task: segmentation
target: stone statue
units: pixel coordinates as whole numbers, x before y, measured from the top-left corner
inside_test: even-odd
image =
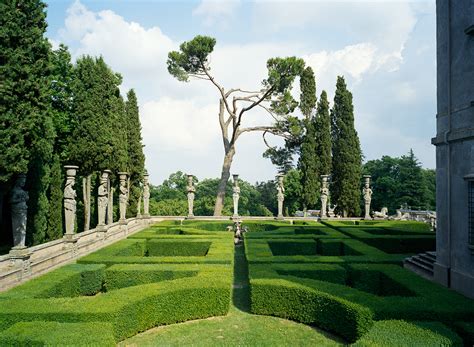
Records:
[[[140,194],[138,199],[137,206],[137,213],[136,217],[139,218],[143,217],[142,216],[141,211],[142,198],[142,194]]]
[[[381,211],[374,211],[374,218],[385,219],[389,218],[388,217],[388,208],[386,207],[382,207]],[[397,214],[398,212],[400,210],[397,210]]]
[[[150,216],[149,211],[149,200],[150,196],[149,179],[148,181],[149,176],[146,172],[144,175],[143,195],[143,201],[144,213],[144,217],[148,217]]]
[[[240,194],[240,189],[238,185],[238,174],[234,174],[233,177],[234,181],[233,192],[233,202],[234,212],[233,217],[236,218],[238,217],[238,205]]]
[[[20,174],[17,179],[11,193],[10,199],[12,219],[13,239],[13,249],[21,249],[26,248],[25,243],[26,232],[27,216],[27,209],[28,211],[27,201],[29,200],[29,196],[27,192],[23,190],[23,188],[26,182],[26,174]]]
[[[334,218],[336,217],[335,210],[337,206],[337,204],[335,205],[328,204],[327,207],[328,210],[327,214],[329,217],[330,218]]]
[[[279,219],[283,219],[283,210],[284,196],[285,188],[284,190],[283,180],[284,176],[282,175],[278,175],[277,178],[277,189],[278,209],[278,214],[277,218]]]
[[[370,187],[370,180],[371,176],[370,175],[366,175],[364,176],[365,182],[365,184],[362,192],[363,194],[365,205],[365,214],[364,219],[371,219],[370,214],[370,206],[371,202],[372,190]]]
[[[187,193],[188,201],[188,217],[186,218],[192,218],[194,217],[193,210],[193,206],[195,194],[195,188],[193,184],[193,175],[189,174],[187,175],[188,177]]]
[[[116,190],[112,187],[110,187],[109,191],[109,196],[107,208],[107,224],[112,224],[113,222],[113,198],[115,191]],[[109,185],[110,186],[110,182]]]
[[[101,227],[105,226],[106,213],[107,209],[108,201],[108,178],[111,171],[109,170],[104,170],[101,177],[100,182],[98,189],[98,226]]]
[[[328,179],[329,175],[321,175],[322,180],[320,192],[321,192],[321,198],[320,196],[321,202],[321,209],[320,218],[327,218],[327,204],[329,196],[328,181]]]
[[[120,183],[119,188],[119,201],[120,221],[123,221],[122,222],[126,220],[126,213],[128,201],[129,191],[128,193],[127,181],[128,173],[124,172],[119,172]]]
[[[75,230],[76,216],[76,192],[74,189],[75,182],[75,178],[78,167],[76,166],[63,166],[66,170],[66,181],[64,191],[64,205],[65,227],[65,234],[68,235],[74,234]]]

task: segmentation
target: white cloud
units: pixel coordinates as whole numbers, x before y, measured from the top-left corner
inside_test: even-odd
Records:
[[[219,0],[221,1],[213,0],[202,0],[201,2],[192,12],[193,16],[199,16],[203,18],[203,24],[208,27],[218,24],[216,25],[227,27],[229,21],[240,4],[240,0],[225,0],[227,1]]]

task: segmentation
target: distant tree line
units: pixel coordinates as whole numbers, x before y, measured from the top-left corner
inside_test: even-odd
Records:
[[[27,245],[33,245],[59,238],[63,235],[62,208],[64,177],[63,165],[79,165],[79,176],[76,180],[76,190],[78,194],[78,215],[79,229],[84,228],[84,219],[80,217],[84,206],[79,202],[83,199],[82,179],[94,188],[98,170],[129,171],[131,192],[129,214],[135,214],[139,191],[139,186],[144,169],[144,157],[136,94],[131,89],[127,94],[127,100],[123,99],[120,93],[121,76],[110,69],[102,57],[82,56],[73,64],[67,47],[62,45],[54,51],[45,36],[46,24],[45,3],[37,0],[18,1],[7,0],[0,3],[0,126],[0,246],[7,247],[12,243],[9,193],[19,174],[27,174],[25,190],[29,192],[27,230]],[[113,175],[112,182],[117,179]]]

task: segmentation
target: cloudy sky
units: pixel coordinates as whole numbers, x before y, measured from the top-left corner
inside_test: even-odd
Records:
[[[181,43],[199,34],[215,37],[218,41],[210,64],[215,78],[227,88],[237,87],[255,90],[266,75],[266,59],[277,56],[300,56],[316,71],[318,95],[324,88],[332,100],[337,75],[344,75],[354,97],[355,119],[365,159],[377,159],[383,155],[400,156],[412,149],[425,167],[435,168],[434,147],[429,144],[435,133],[436,96],[435,25],[435,1],[288,1],[160,1],[102,0],[86,1],[49,0],[48,5],[48,36],[54,46],[62,42],[69,46],[74,59],[84,54],[102,55],[110,66],[123,76],[123,94],[132,87],[136,90],[139,101],[147,166],[153,184],[159,184],[171,173],[179,170],[195,174],[198,178],[219,177],[223,156],[223,149],[217,117],[218,95],[208,81],[179,82],[169,75],[166,68],[167,52],[177,49]],[[265,147],[259,133],[246,133],[239,140],[232,172],[251,182],[272,179],[277,171],[268,160],[261,157]],[[249,113],[248,124],[266,123],[262,115]],[[273,144],[279,143],[279,139],[273,139]]]

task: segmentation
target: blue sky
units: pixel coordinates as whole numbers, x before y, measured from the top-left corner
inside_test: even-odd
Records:
[[[178,82],[166,73],[166,53],[199,34],[215,37],[217,41],[211,64],[215,78],[226,87],[259,88],[266,71],[265,62],[269,57],[297,55],[315,70],[318,94],[325,88],[332,100],[337,75],[344,75],[354,98],[356,126],[366,160],[379,158],[383,155],[400,156],[412,148],[424,167],[435,168],[435,151],[429,140],[435,135],[436,87],[435,2],[431,1],[257,1],[91,1],[48,1],[48,36],[55,46],[62,42],[69,46],[74,59],[83,54],[102,55],[110,66],[123,75],[123,93],[134,87],[139,99],[147,165],[153,183],[158,184],[172,172],[179,170],[195,174],[198,178],[217,177],[220,173],[223,151],[217,117],[218,97],[215,90],[205,81]],[[273,179],[276,171],[269,161],[260,156],[265,149],[260,133],[242,135],[239,141],[232,171],[251,182]],[[255,111],[246,121],[248,125],[269,124],[269,119]],[[279,144],[279,139],[273,139],[272,144]]]

